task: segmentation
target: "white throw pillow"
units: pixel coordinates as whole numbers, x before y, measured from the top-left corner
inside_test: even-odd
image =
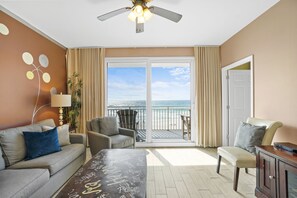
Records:
[[[58,134],[58,138],[60,146],[70,145],[68,144],[70,144],[69,131],[69,126],[70,125],[67,124],[57,127]],[[45,131],[49,130],[54,128],[55,127],[46,126],[42,126],[42,130]]]

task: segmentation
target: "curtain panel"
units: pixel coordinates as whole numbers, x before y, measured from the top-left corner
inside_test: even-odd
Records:
[[[195,60],[196,64],[195,73],[195,84],[196,88],[195,101],[195,110],[196,114],[195,123],[196,129],[198,130],[198,134],[196,140],[197,145],[201,147],[214,147],[221,146],[222,137],[221,110],[221,76],[220,51],[219,47],[194,47]]]
[[[101,48],[89,49],[91,48],[77,48],[75,49],[68,49],[66,54],[67,76],[69,77],[75,72],[79,74],[83,82],[81,102],[82,102],[81,113],[78,119],[79,125],[78,132],[82,133],[86,133],[86,121],[97,117],[101,117],[105,115],[105,59],[104,61],[105,53],[105,49]]]

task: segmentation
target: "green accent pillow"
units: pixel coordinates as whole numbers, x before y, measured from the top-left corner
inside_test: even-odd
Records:
[[[239,147],[248,151],[255,154],[255,146],[257,146],[261,145],[262,141],[266,131],[266,126],[256,126],[248,123],[242,122],[239,127],[237,131],[235,140],[234,145],[234,146]]]

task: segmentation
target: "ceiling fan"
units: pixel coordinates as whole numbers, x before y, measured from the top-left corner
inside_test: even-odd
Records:
[[[144,32],[144,22],[149,20],[151,18],[152,14],[152,13],[160,16],[177,23],[181,20],[182,16],[183,15],[164,9],[159,7],[153,6],[148,7],[147,4],[153,0],[131,0],[133,5],[132,7],[126,7],[112,11],[97,17],[100,21],[104,21],[117,15],[121,14],[125,12],[131,11],[128,17],[131,21],[136,22],[136,33],[139,33]]]

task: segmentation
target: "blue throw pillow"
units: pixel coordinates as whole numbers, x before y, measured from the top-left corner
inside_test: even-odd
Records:
[[[24,137],[25,141],[26,147],[27,152],[25,160],[28,160],[36,158],[45,155],[56,152],[61,151],[61,148],[59,144],[58,137],[57,129],[56,127],[52,129],[45,132],[23,132]]]

